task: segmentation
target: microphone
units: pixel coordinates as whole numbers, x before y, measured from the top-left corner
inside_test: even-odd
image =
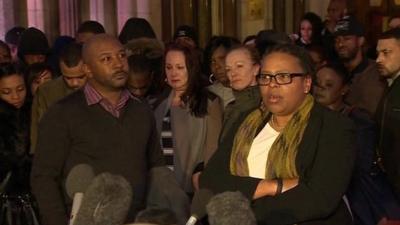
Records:
[[[94,176],[93,170],[91,166],[87,164],[78,164],[72,168],[67,177],[65,185],[66,187],[66,191],[69,197],[73,200],[72,207],[70,215],[69,225],[73,225],[75,219],[78,212],[83,198],[83,194],[87,188],[90,184]]]
[[[119,175],[113,175],[109,173],[102,173],[95,177],[85,192],[83,201],[75,220],[75,225],[121,225],[125,222],[132,200],[132,190],[131,186],[125,178]]]
[[[191,210],[191,216],[188,220],[186,224],[187,225],[195,225],[197,221],[204,217],[206,214],[206,205],[212,197],[213,196],[213,192],[208,189],[201,189],[196,192],[195,193],[192,201]]]
[[[257,224],[255,216],[250,206],[249,201],[241,192],[238,191],[234,192],[224,192],[220,194],[214,196],[209,202],[206,207],[207,212],[208,216],[208,220],[210,225],[255,225]]]

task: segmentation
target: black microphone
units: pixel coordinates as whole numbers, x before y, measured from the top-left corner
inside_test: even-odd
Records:
[[[125,178],[119,175],[113,175],[109,173],[102,173],[95,177],[90,185],[84,194],[84,199],[76,217],[74,225],[121,225],[125,222],[132,200],[132,190],[131,186]]]
[[[250,206],[250,202],[241,192],[237,191],[235,192],[224,192],[213,197],[211,199],[207,205],[206,208],[208,216],[208,220],[210,225],[255,225],[257,224],[255,216]]]
[[[203,218],[206,214],[206,206],[209,201],[213,196],[213,192],[208,189],[201,189],[196,192],[195,193],[192,201],[191,208],[191,216],[188,220],[186,224],[187,225],[192,225],[196,224],[197,221]]]
[[[65,185],[66,187],[66,191],[69,197],[73,200],[72,207],[70,215],[69,225],[73,225],[76,217],[77,211],[78,213],[83,198],[83,194],[86,190],[94,177],[94,173],[92,167],[87,164],[78,164],[72,168],[67,177]]]

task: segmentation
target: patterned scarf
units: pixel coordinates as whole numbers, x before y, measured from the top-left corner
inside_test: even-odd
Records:
[[[301,142],[304,131],[308,123],[309,116],[314,103],[313,97],[309,94],[308,94],[302,104],[289,121],[272,145],[268,154],[265,178],[270,179],[283,178],[281,179],[292,178],[297,178],[298,174],[296,169],[295,160],[299,144]],[[249,170],[247,160],[250,150],[253,141],[257,135],[257,130],[261,125],[265,124],[265,120],[271,118],[271,113],[262,111],[261,109],[257,109],[249,114],[239,128],[234,138],[230,163],[230,168],[231,174],[239,176],[249,176]]]

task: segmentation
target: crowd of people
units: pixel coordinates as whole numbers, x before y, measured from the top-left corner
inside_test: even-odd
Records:
[[[400,18],[390,18],[388,30],[378,35],[378,43],[367,43],[363,26],[347,11],[346,0],[330,0],[325,22],[315,13],[307,12],[301,20],[297,34],[287,34],[271,30],[262,30],[241,42],[235,37],[213,36],[204,48],[199,46],[195,29],[187,25],[178,26],[170,43],[159,41],[149,22],[142,18],[129,18],[118,36],[107,34],[103,26],[95,21],[85,21],[78,28],[76,37],[59,36],[51,47],[45,34],[37,28],[15,27],[9,30],[0,46],[0,224],[64,225],[68,224],[136,224],[183,225],[195,213],[199,224],[223,225],[228,224],[294,224],[387,225],[400,223],[400,45]],[[82,209],[76,210],[77,193],[84,193]],[[199,203],[208,214],[208,218],[195,210]],[[374,57],[366,53],[375,51]]]

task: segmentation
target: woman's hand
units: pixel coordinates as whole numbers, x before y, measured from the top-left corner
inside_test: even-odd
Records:
[[[192,182],[194,189],[194,191],[198,191],[199,189],[199,179],[201,172],[197,172],[193,174],[192,177]]]
[[[283,184],[282,193],[287,191],[297,186],[298,184],[298,178],[294,178],[296,179],[283,179]]]
[[[276,193],[278,187],[278,183],[277,180],[261,180],[259,183],[253,196],[253,199],[256,199],[267,196],[274,196],[281,193]],[[298,178],[293,178],[295,179],[283,179],[282,182],[282,193],[291,189],[297,186],[298,184]]]

